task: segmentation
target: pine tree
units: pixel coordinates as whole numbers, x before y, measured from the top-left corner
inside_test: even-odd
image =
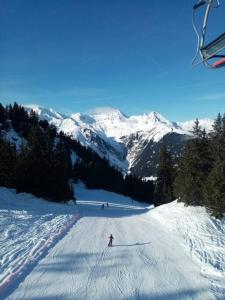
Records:
[[[72,175],[72,165],[70,156],[70,152],[66,149],[63,138],[59,138],[56,148],[53,155],[52,176],[53,189],[52,191],[55,199],[58,200],[65,200],[72,199],[73,197],[73,191],[70,186],[69,179]]]
[[[215,160],[213,168],[208,177],[206,182],[205,189],[205,204],[208,209],[214,216],[218,217],[222,217],[225,212],[225,161],[219,161]]]
[[[2,139],[0,139],[0,186],[10,187],[14,187],[14,179],[15,169],[16,155],[15,150],[10,144],[6,142]]]
[[[213,127],[213,136],[217,136],[218,137],[220,136],[222,132],[222,128],[223,124],[221,115],[220,112],[217,116],[217,117],[214,122]]]
[[[211,168],[212,161],[211,157],[210,146],[205,130],[201,130],[201,129],[197,120],[193,129],[193,133],[195,134],[195,138],[187,143],[182,153],[179,161],[177,173],[174,186],[175,186],[175,193],[179,200],[183,201],[188,205],[204,205],[204,186]]]
[[[207,179],[204,190],[205,194],[205,204],[209,211],[211,211],[214,216],[218,217],[222,217],[223,213],[225,213],[225,114],[222,118],[219,113],[213,125],[213,131],[211,134],[211,141],[210,139],[211,144],[212,160],[213,161],[211,171]]]
[[[202,194],[202,182],[200,168],[201,163],[201,159],[198,152],[197,152],[195,147],[191,141],[185,147],[185,148],[180,159],[178,171],[177,176],[175,182],[175,193],[177,197],[188,205],[200,205],[203,203]]]
[[[55,146],[53,135],[55,134],[48,128],[44,134],[39,127],[35,127],[31,131],[28,137],[28,144],[21,152],[18,159],[16,176],[17,180],[17,191],[22,192],[23,191],[33,193],[34,195],[44,197],[56,201],[64,201],[73,198],[73,192],[70,186],[69,179],[71,175],[71,164],[70,157],[64,146],[63,139],[59,136]]]
[[[3,128],[4,125],[6,120],[6,113],[4,108],[2,104],[0,102],[0,129]]]
[[[155,185],[155,204],[158,205],[164,204],[170,202],[174,199],[173,190],[173,171],[174,173],[173,167],[172,158],[165,145],[163,145],[160,150],[158,162],[157,173],[156,175],[157,179]]]
[[[195,137],[198,138],[201,136],[202,132],[199,122],[199,121],[200,120],[196,119],[193,126],[192,132]]]
[[[43,196],[43,185],[45,178],[48,174],[45,169],[44,159],[43,155],[41,138],[39,129],[34,127],[31,131],[28,137],[28,144],[23,148],[18,157],[17,165],[16,169],[17,191],[20,192],[28,192],[32,193],[37,196]]]
[[[33,127],[37,126],[38,122],[38,116],[34,110],[31,110],[29,116],[29,122]]]

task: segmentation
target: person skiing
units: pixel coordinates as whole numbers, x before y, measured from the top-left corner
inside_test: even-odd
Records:
[[[110,234],[109,239],[109,241],[108,246],[112,246],[112,242],[114,238],[112,234]]]

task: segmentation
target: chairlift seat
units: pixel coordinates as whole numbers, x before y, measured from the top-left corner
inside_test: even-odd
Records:
[[[203,56],[206,60],[211,58],[224,49],[225,49],[225,33],[224,33],[221,35],[213,41],[211,42],[203,48],[202,47],[201,52]]]
[[[224,57],[218,61],[214,62],[212,65],[213,68],[219,68],[225,66],[225,57]]]

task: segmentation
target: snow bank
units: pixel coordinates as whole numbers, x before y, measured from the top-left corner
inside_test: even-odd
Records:
[[[215,290],[220,290],[220,292],[225,293],[225,217],[222,221],[209,216],[204,207],[185,207],[183,203],[179,203],[175,201],[173,202],[159,207],[149,212],[149,216],[153,217],[159,221],[166,231],[168,231],[179,239],[180,243],[184,246],[194,259],[198,261],[201,267],[202,274],[206,277],[210,278]]]
[[[3,134],[3,138],[11,144],[14,144],[16,148],[17,151],[20,151],[21,147],[26,144],[26,140],[22,137],[19,136],[13,128],[11,128],[5,131],[4,129]]]
[[[67,233],[70,228],[72,227],[79,217],[75,206],[64,204],[52,203],[25,193],[21,194],[16,194],[14,190],[10,190],[5,188],[0,188],[0,265],[1,269],[0,276],[0,294],[12,285],[15,280],[19,280],[19,277],[24,277],[41,257],[43,257],[52,246]]]

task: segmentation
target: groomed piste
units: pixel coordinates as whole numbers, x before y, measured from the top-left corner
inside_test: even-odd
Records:
[[[154,299],[158,300],[179,299],[223,299],[225,291],[225,228],[224,221],[218,221],[210,217],[203,208],[184,207],[182,203],[173,202],[155,209],[150,206],[133,201],[129,198],[101,190],[87,190],[82,183],[75,186],[77,198],[77,205],[51,203],[28,194],[17,194],[12,190],[0,188],[0,214],[1,218],[0,229],[1,239],[0,256],[1,262],[0,285],[0,299],[44,299]],[[108,237],[112,233],[114,237],[113,247],[107,247]]]

